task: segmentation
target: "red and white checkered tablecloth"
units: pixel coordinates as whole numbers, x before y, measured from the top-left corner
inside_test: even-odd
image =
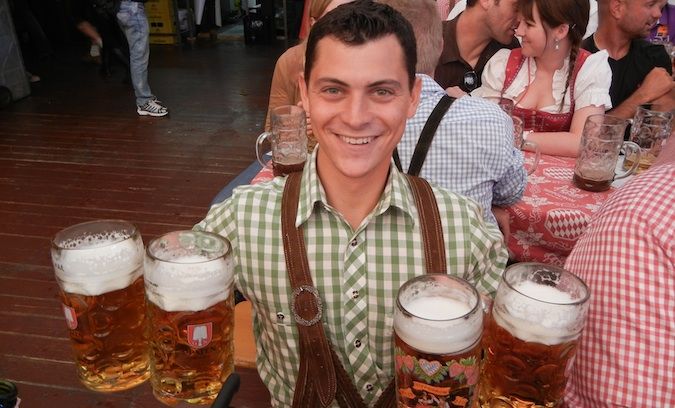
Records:
[[[512,258],[518,262],[533,261],[562,266],[578,239],[585,230],[592,216],[615,189],[615,186],[604,192],[590,192],[579,189],[572,182],[575,158],[541,155],[539,163],[533,174],[529,175],[526,189],[522,199],[517,203],[507,209],[510,222],[510,233],[507,244]],[[266,166],[252,179],[251,184],[270,180],[274,177],[271,167]],[[533,154],[525,152],[526,162],[532,162]]]
[[[590,192],[577,188],[572,182],[575,158],[542,155],[534,173],[528,176],[528,183],[522,199],[507,209],[509,215],[510,233],[508,240],[508,247],[512,257],[517,261],[533,261],[562,266],[578,239],[585,230],[592,216],[615,189],[615,186],[604,192]],[[533,154],[525,152],[526,162],[533,160]]]

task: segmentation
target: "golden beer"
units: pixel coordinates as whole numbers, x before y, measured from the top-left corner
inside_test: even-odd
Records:
[[[510,266],[503,276],[487,322],[483,339],[484,358],[479,390],[479,399],[482,408],[500,407],[507,408],[533,407],[561,408],[568,375],[573,362],[579,337],[585,321],[588,305],[589,292],[583,281],[561,268],[535,263],[522,263]]]
[[[399,291],[394,317],[395,372],[398,407],[440,406],[445,407],[471,407],[476,400],[475,390],[480,374],[482,320],[483,314],[478,294],[472,286],[465,281],[448,275],[430,274],[414,278],[404,284]]]
[[[142,273],[143,246],[140,235],[134,226],[123,221],[103,220],[73,226],[58,233],[52,242],[52,256],[56,277],[61,290],[62,309],[68,327],[75,358],[78,376],[86,387],[98,391],[118,391],[128,389],[145,381],[149,376],[149,363],[145,333],[145,303]]]
[[[145,263],[145,278],[148,309],[148,323],[151,354],[151,383],[155,397],[169,406],[182,402],[197,404],[210,404],[214,401],[224,382],[234,369],[233,342],[234,319],[233,282],[233,265],[231,260],[229,243],[218,235],[193,231],[176,231],[159,237],[148,245]]]

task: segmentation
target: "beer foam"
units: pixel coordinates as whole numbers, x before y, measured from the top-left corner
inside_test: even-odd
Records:
[[[95,296],[127,287],[142,275],[143,244],[140,238],[134,238],[121,231],[114,231],[58,242],[60,249],[52,248],[52,258],[56,276],[65,292],[89,296]]]
[[[499,292],[493,308],[493,317],[497,323],[516,337],[524,341],[553,345],[576,339],[580,334],[584,321],[578,317],[578,306],[576,302],[582,300],[552,286],[539,284],[529,281],[522,281],[512,287],[517,291]]]
[[[163,310],[168,312],[183,311],[198,311],[203,310],[227,299],[231,295],[234,279],[234,267],[232,259],[228,257],[210,258],[206,255],[186,255],[173,258],[171,262],[152,260],[146,257],[145,262],[145,281],[147,298]]]
[[[420,351],[432,354],[450,354],[459,352],[468,348],[475,344],[480,337],[482,330],[482,310],[466,318],[459,318],[470,312],[475,305],[470,305],[465,302],[441,296],[415,297],[405,305],[405,309],[415,317],[407,316],[396,308],[394,316],[394,328],[400,339],[410,346]]]

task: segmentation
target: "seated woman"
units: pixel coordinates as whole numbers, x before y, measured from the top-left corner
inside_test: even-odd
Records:
[[[579,47],[585,32],[589,16],[589,0],[521,0],[520,7],[522,17],[515,34],[521,38],[522,48],[512,50],[502,49],[489,60],[482,74],[482,86],[471,94],[479,96],[502,96],[513,100],[515,105],[513,115],[523,118],[526,139],[536,143],[542,153],[556,155],[576,157],[585,120],[590,115],[603,113],[612,106],[609,94],[612,73],[607,61],[608,55],[606,51],[591,54]]]
[[[276,63],[272,80],[269,99],[265,130],[269,131],[271,126],[270,119],[270,113],[273,108],[284,105],[295,105],[300,101],[300,97],[298,81],[299,75],[304,69],[305,41],[286,50],[279,58]],[[309,10],[310,22],[310,27],[321,17],[330,11],[342,4],[350,2],[352,0],[313,0]]]

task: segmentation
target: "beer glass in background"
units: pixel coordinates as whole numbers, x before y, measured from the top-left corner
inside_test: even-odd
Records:
[[[626,155],[623,165],[623,169],[627,170],[631,168],[636,160],[639,164],[635,172],[639,173],[649,168],[658,156],[662,148],[663,144],[670,134],[673,114],[670,112],[661,112],[648,109],[644,106],[639,106],[633,119],[630,131],[630,141],[636,143],[640,148],[640,153],[639,158],[634,154],[630,154]]]
[[[573,178],[573,182],[578,188],[595,192],[608,190],[614,180],[623,178],[633,173],[636,169],[639,161],[640,151],[639,146],[632,142],[624,142],[624,133],[628,122],[623,119],[603,114],[589,115],[586,121],[582,133],[579,150],[579,154],[576,160]],[[626,156],[635,155],[638,159],[629,170],[619,175],[615,175],[619,154],[622,148],[626,151]]]
[[[149,376],[149,366],[145,328],[145,304],[143,275],[143,243],[139,232],[135,226],[125,221],[117,220],[100,220],[75,225],[58,232],[52,242],[51,253],[56,279],[60,287],[62,306],[74,351],[78,376],[87,388],[98,391],[116,391],[128,389],[145,381]]]
[[[302,171],[307,155],[307,143],[306,118],[305,111],[297,105],[284,105],[273,109],[270,114],[271,128],[271,132],[264,132],[258,138],[256,144],[256,152],[257,158],[261,165],[265,166],[260,149],[263,142],[268,139],[271,143],[272,165],[273,171],[275,176],[283,176],[295,172]]]
[[[522,119],[518,117],[512,117],[514,131],[513,135],[514,141],[514,146],[521,150],[526,150],[534,152],[534,157],[533,162],[529,168],[526,168],[528,175],[532,174],[536,169],[537,166],[540,159],[540,152],[536,143],[532,141],[528,141],[524,140],[523,135],[524,128]]]
[[[155,397],[165,404],[174,405],[180,402],[199,404],[210,404],[215,399],[225,380],[234,369],[233,345],[234,315],[233,286],[233,267],[229,243],[223,238],[213,233],[190,231],[174,231],[157,238],[147,246],[145,261],[145,278],[148,309],[148,328],[150,344],[151,383]]]
[[[437,406],[471,406],[476,399],[475,390],[478,381],[481,355],[480,341],[483,325],[483,311],[478,293],[467,281],[444,274],[429,274],[416,277],[403,284],[399,290],[394,315],[395,370],[398,407]]]
[[[480,406],[485,408],[496,407],[512,408],[525,407],[561,407],[568,374],[573,363],[579,337],[584,326],[588,308],[589,290],[582,280],[561,268],[537,263],[519,263],[508,267],[503,275],[486,324],[483,340],[484,358],[479,389]]]

